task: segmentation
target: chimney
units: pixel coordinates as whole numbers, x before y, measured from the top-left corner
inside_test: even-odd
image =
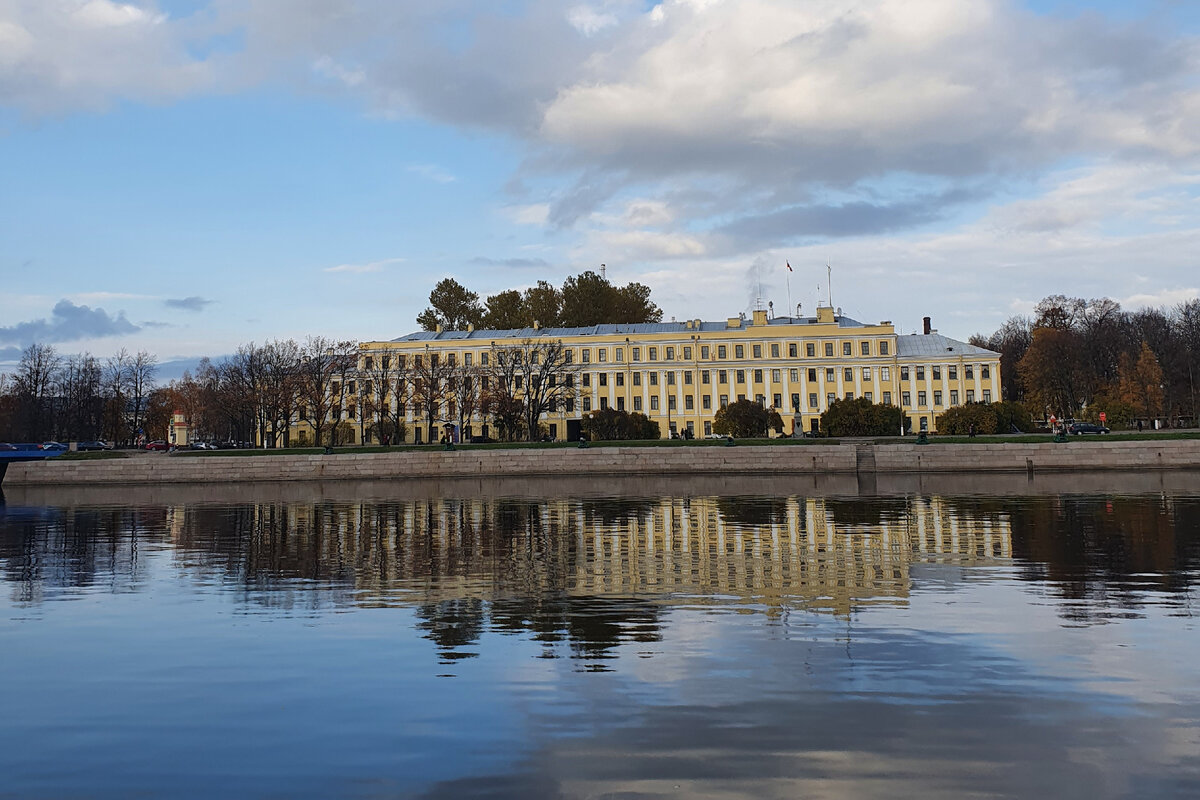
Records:
[[[925,336],[931,334],[931,318],[928,316],[923,317],[923,332]]]

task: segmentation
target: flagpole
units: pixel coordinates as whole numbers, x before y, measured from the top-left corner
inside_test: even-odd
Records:
[[[785,276],[787,283],[788,311],[788,316],[790,320],[793,314],[793,308],[791,303],[790,284],[790,272]]]
[[[827,284],[829,303],[829,307],[833,308],[832,297],[831,274],[831,267],[827,260]]]

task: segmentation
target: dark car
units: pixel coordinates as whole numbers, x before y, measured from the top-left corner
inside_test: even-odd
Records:
[[[1108,434],[1110,429],[1101,425],[1085,422],[1075,422],[1068,425],[1068,432],[1073,435],[1094,434]]]
[[[0,451],[10,452],[18,450],[17,446],[13,444],[5,442],[0,442]]]
[[[496,440],[490,437],[489,436],[471,436],[469,441],[473,444],[485,444],[494,443]]]
[[[157,440],[147,443],[144,447],[145,450],[158,451],[165,451],[169,449],[169,444],[163,440]]]
[[[77,451],[83,452],[92,451],[99,451],[111,449],[113,447],[102,441],[79,441],[76,446]]]
[[[53,441],[45,442],[40,445],[40,449],[47,451],[65,451],[69,449],[68,445]]]

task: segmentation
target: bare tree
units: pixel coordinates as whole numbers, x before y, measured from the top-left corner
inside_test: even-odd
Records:
[[[370,419],[371,430],[380,442],[402,441],[406,432],[403,420],[405,402],[410,387],[407,378],[407,361],[404,355],[392,349],[374,350],[363,356],[360,372],[362,379],[362,416],[364,420]]]
[[[412,398],[415,405],[417,414],[424,417],[429,442],[434,440],[437,421],[442,418],[443,404],[447,398],[449,381],[455,369],[450,359],[440,357],[440,353],[428,352],[413,355],[411,368],[412,382]]]
[[[14,381],[18,404],[18,427],[30,438],[41,441],[49,435],[52,424],[52,398],[55,379],[62,362],[61,358],[52,346],[35,343],[26,348],[22,353]]]
[[[144,427],[144,417],[149,396],[155,387],[155,379],[158,364],[156,356],[146,351],[140,351],[129,361],[128,372],[128,382],[129,396],[132,406],[132,419],[134,432],[141,432]]]
[[[287,446],[288,432],[297,408],[300,356],[300,348],[293,339],[268,341],[261,349],[260,356],[262,367],[262,382],[259,395],[263,410],[263,418],[270,430],[269,439],[264,437],[264,447],[269,442],[271,447]]]
[[[335,445],[336,424],[340,416],[347,378],[352,372],[357,360],[357,343],[345,340],[337,341],[318,336],[309,336],[301,350],[299,373],[299,396],[303,411],[301,415],[313,427],[315,444],[321,445],[326,427],[330,429],[329,447]]]
[[[106,360],[103,372],[103,388],[105,399],[105,417],[104,428],[110,441],[114,444],[128,442],[131,433],[126,416],[130,357],[125,348],[121,348],[118,352]]]
[[[519,402],[523,412],[525,437],[532,441],[538,439],[541,416],[571,402],[576,398],[579,369],[573,362],[571,351],[561,340],[537,340],[527,339],[515,345],[494,347],[491,353],[492,365],[488,374],[495,385],[492,391],[494,407],[503,408],[515,400]]]
[[[450,417],[457,415],[459,435],[465,435],[466,427],[481,408],[480,387],[480,371],[478,366],[464,362],[455,367],[453,372],[449,378],[448,387],[449,400],[452,405]]]

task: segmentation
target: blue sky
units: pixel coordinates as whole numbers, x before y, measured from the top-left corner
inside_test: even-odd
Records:
[[[668,318],[721,318],[748,309],[759,293],[782,313],[790,295],[784,261],[792,263],[790,300],[811,311],[833,263],[835,304],[862,320],[890,319],[910,331],[928,314],[952,337],[989,331],[1049,293],[1113,297],[1128,306],[1169,305],[1200,295],[1200,3],[1063,0],[665,0],[391,2],[383,0],[0,0],[0,369],[35,337],[67,352],[149,349],[165,360],[229,353],[241,342],[313,334],[366,340],[409,333],[436,280],[451,275],[483,295],[606,265],[612,280],[646,282]]]

